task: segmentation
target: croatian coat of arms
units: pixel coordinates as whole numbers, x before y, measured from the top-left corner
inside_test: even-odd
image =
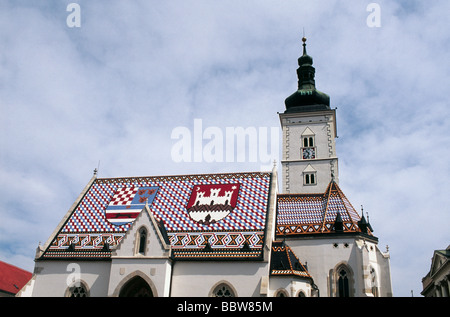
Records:
[[[125,187],[119,189],[116,191],[106,209],[105,213],[107,221],[114,225],[121,225],[133,222],[142,210],[147,202],[147,204],[151,205],[158,191],[158,187]]]

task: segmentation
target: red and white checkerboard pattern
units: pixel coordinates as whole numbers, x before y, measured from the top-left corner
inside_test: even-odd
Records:
[[[130,205],[138,189],[137,187],[126,187],[116,192],[108,206],[119,206]]]

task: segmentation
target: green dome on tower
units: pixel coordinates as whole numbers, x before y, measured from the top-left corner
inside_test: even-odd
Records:
[[[306,53],[306,38],[302,37],[303,45],[303,55],[298,60],[299,68],[297,69],[298,83],[298,90],[295,92],[285,100],[286,110],[284,113],[317,111],[324,110],[330,110],[330,97],[326,94],[317,90],[315,86],[315,69],[313,66],[313,58]]]

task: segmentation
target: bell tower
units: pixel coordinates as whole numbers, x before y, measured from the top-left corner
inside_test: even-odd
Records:
[[[332,178],[338,184],[338,159],[336,154],[335,141],[337,134],[335,109],[330,109],[330,99],[328,95],[317,90],[315,84],[315,70],[312,57],[306,53],[306,38],[303,36],[303,54],[298,60],[299,67],[297,71],[298,81],[298,90],[285,100],[285,113],[279,113],[283,136],[282,161],[282,193],[324,193]]]

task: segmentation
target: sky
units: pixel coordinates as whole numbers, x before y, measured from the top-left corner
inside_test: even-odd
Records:
[[[115,177],[258,171],[273,162],[260,152],[276,155],[259,143],[257,159],[238,159],[238,152],[256,150],[245,146],[232,155],[202,155],[195,146],[209,144],[208,131],[221,132],[226,145],[226,128],[254,128],[261,140],[266,130],[271,145],[281,144],[278,112],[285,111],[284,100],[297,89],[297,60],[301,53],[301,37],[306,34],[308,54],[313,57],[316,70],[316,88],[330,96],[332,108],[337,108],[337,154],[339,158],[339,185],[357,210],[363,205],[383,252],[389,247],[393,296],[420,296],[422,278],[429,272],[433,251],[450,245],[450,176],[450,106],[448,102],[450,66],[449,0],[405,1],[324,0],[320,1],[225,0],[121,1],[117,0],[27,1],[1,0],[0,6],[0,260],[33,272],[35,251],[39,243],[43,245],[98,168],[98,177]],[[191,132],[183,140],[191,140],[190,155],[181,160],[174,152],[180,139],[179,131]],[[78,4],[79,11],[70,7],[72,3]]]

